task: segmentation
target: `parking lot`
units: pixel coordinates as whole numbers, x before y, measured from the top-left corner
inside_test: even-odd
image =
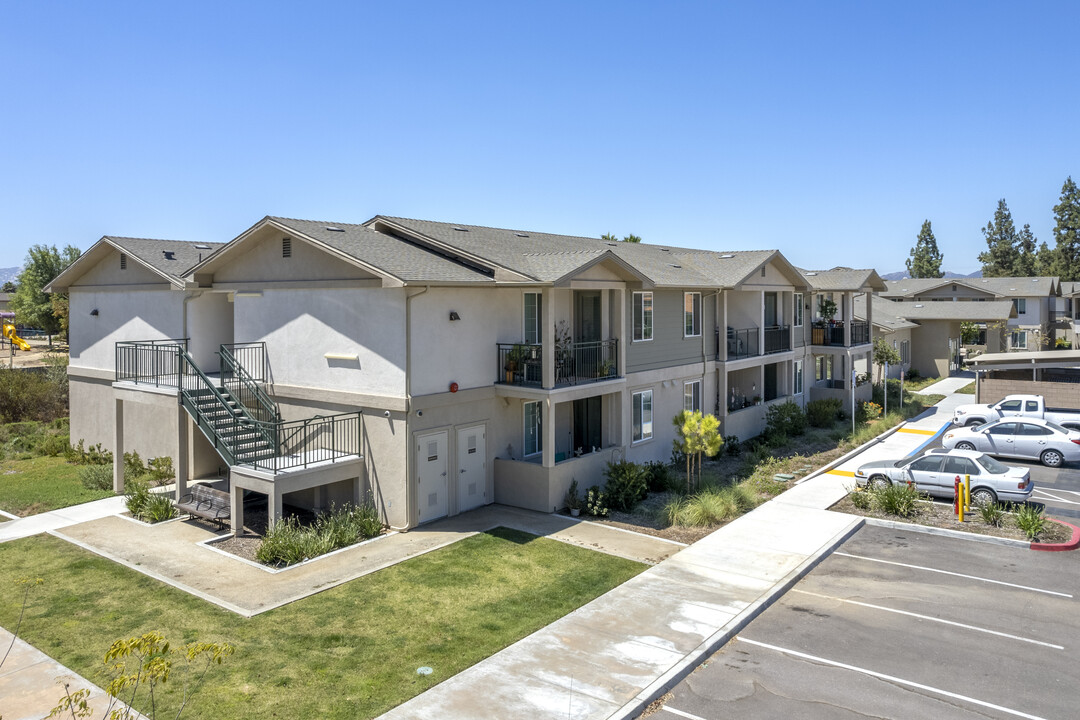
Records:
[[[1046,553],[964,539],[866,525],[680,684],[653,718],[857,718],[1070,718],[1080,716],[1080,552]]]

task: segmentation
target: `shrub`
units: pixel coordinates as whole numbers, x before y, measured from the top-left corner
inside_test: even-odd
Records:
[[[644,463],[644,468],[646,472],[648,490],[651,492],[662,492],[679,489],[682,485],[676,477],[672,467],[668,464],[658,461]]]
[[[103,449],[100,442],[88,448],[84,448],[84,440],[80,439],[77,445],[69,445],[68,449],[65,453],[66,459],[70,462],[77,465],[111,465],[113,461],[113,456],[111,452]]]
[[[113,486],[113,470],[111,466],[101,465],[88,465],[79,468],[78,475],[83,486],[92,490],[111,490]]]
[[[767,445],[772,448],[780,448],[786,446],[789,440],[787,433],[782,430],[773,428],[774,429],[767,429],[764,435],[764,438]]]
[[[662,515],[668,524],[690,527],[705,527],[734,519],[756,506],[758,500],[750,489],[740,483],[719,488],[707,488],[691,496],[674,498],[662,509]]]
[[[724,446],[727,454],[733,456],[738,455],[742,450],[742,444],[737,435],[729,435],[724,438]]]
[[[1035,541],[1045,529],[1047,520],[1043,514],[1043,506],[1025,503],[1016,507],[1016,524],[1025,534],[1029,540]]]
[[[617,463],[608,463],[605,472],[606,483],[605,490],[608,507],[617,511],[626,512],[632,511],[637,502],[645,498],[648,490],[647,475],[645,468],[633,462],[624,460]]]
[[[988,502],[977,505],[977,509],[983,522],[994,527],[1002,527],[1006,516],[1005,508],[999,503]]]
[[[856,488],[850,492],[849,496],[853,505],[858,509],[863,510],[868,510],[872,507],[874,500],[872,492],[868,489]]]
[[[318,516],[311,525],[303,525],[295,515],[279,520],[266,532],[256,552],[256,559],[262,563],[274,565],[292,565],[378,535],[382,532],[383,525],[376,509],[371,503],[358,506],[347,504],[340,507],[332,507],[329,511]]]
[[[580,510],[582,503],[578,488],[578,483],[576,479],[572,479],[572,481],[565,496],[564,501],[569,510]]]
[[[918,514],[917,502],[919,495],[914,486],[902,483],[895,483],[885,487],[873,489],[874,505],[884,513],[907,518],[912,517]]]
[[[131,515],[137,518],[141,518],[146,510],[151,500],[151,494],[149,490],[149,484],[140,478],[134,478],[129,480],[125,478],[125,488],[126,506]]]
[[[810,424],[815,427],[828,428],[832,426],[836,420],[841,410],[841,401],[836,398],[824,398],[808,403],[806,409],[807,418]]]
[[[60,386],[52,374],[31,371],[0,368],[0,423],[7,423],[25,421],[50,421],[66,415],[66,374]]]
[[[905,374],[905,379],[908,381],[912,381],[917,380],[920,376],[920,374],[916,368],[912,367],[907,370]]]
[[[783,403],[769,406],[766,412],[767,433],[782,433],[789,436],[798,436],[805,432],[807,424],[807,416],[803,409],[793,401],[789,400]]]
[[[882,406],[871,401],[859,403],[857,419],[861,422],[866,422],[874,420],[880,417],[882,412]]]
[[[156,485],[163,485],[174,479],[175,475],[172,460],[170,456],[160,456],[162,457],[152,458],[147,462],[147,471],[150,478]]]
[[[156,493],[152,493],[143,510],[138,519],[151,523],[158,523],[176,517],[177,513],[171,498],[166,494]]]
[[[138,478],[146,473],[146,469],[138,452],[133,451],[130,453],[124,453],[123,463],[124,465],[124,476],[126,482],[129,479]]]
[[[605,496],[601,491],[598,485],[593,485],[586,491],[585,508],[587,514],[598,517],[607,516],[609,512],[606,502]]]

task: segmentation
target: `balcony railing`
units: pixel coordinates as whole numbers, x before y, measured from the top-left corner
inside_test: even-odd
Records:
[[[791,351],[791,337],[789,324],[788,325],[775,326],[765,327],[764,332],[764,338],[765,354],[769,354],[788,351]]]
[[[868,321],[853,321],[851,327],[851,346],[867,344],[870,342],[870,330]]]
[[[117,342],[115,346],[116,358],[116,380],[146,384],[162,387],[179,387],[181,371],[181,355],[187,348],[187,339],[164,339],[133,342]]]
[[[759,356],[759,327],[739,329],[728,327],[727,332],[727,361]]]
[[[844,323],[840,322],[830,326],[812,328],[812,344],[820,346],[844,346]],[[869,323],[865,321],[852,321],[851,326],[850,347],[870,343],[870,336]]]
[[[579,342],[556,346],[554,351],[555,387],[601,381],[618,377],[618,339],[598,341]],[[496,383],[532,387],[543,387],[543,345],[522,343],[512,344],[501,343],[497,345],[499,376]]]

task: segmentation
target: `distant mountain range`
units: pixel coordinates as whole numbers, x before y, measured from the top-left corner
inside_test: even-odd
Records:
[[[981,270],[968,274],[960,274],[945,270],[943,278],[981,278],[982,274]],[[883,280],[890,281],[900,280],[910,277],[906,271],[899,271],[880,275]]]
[[[15,281],[23,268],[19,267],[10,267],[8,268],[0,268],[0,284],[9,281]]]

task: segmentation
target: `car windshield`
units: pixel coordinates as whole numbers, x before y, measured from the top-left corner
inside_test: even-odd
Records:
[[[979,455],[976,459],[979,464],[990,473],[995,474],[1003,474],[1008,471],[1008,467],[994,458],[987,455]]]

